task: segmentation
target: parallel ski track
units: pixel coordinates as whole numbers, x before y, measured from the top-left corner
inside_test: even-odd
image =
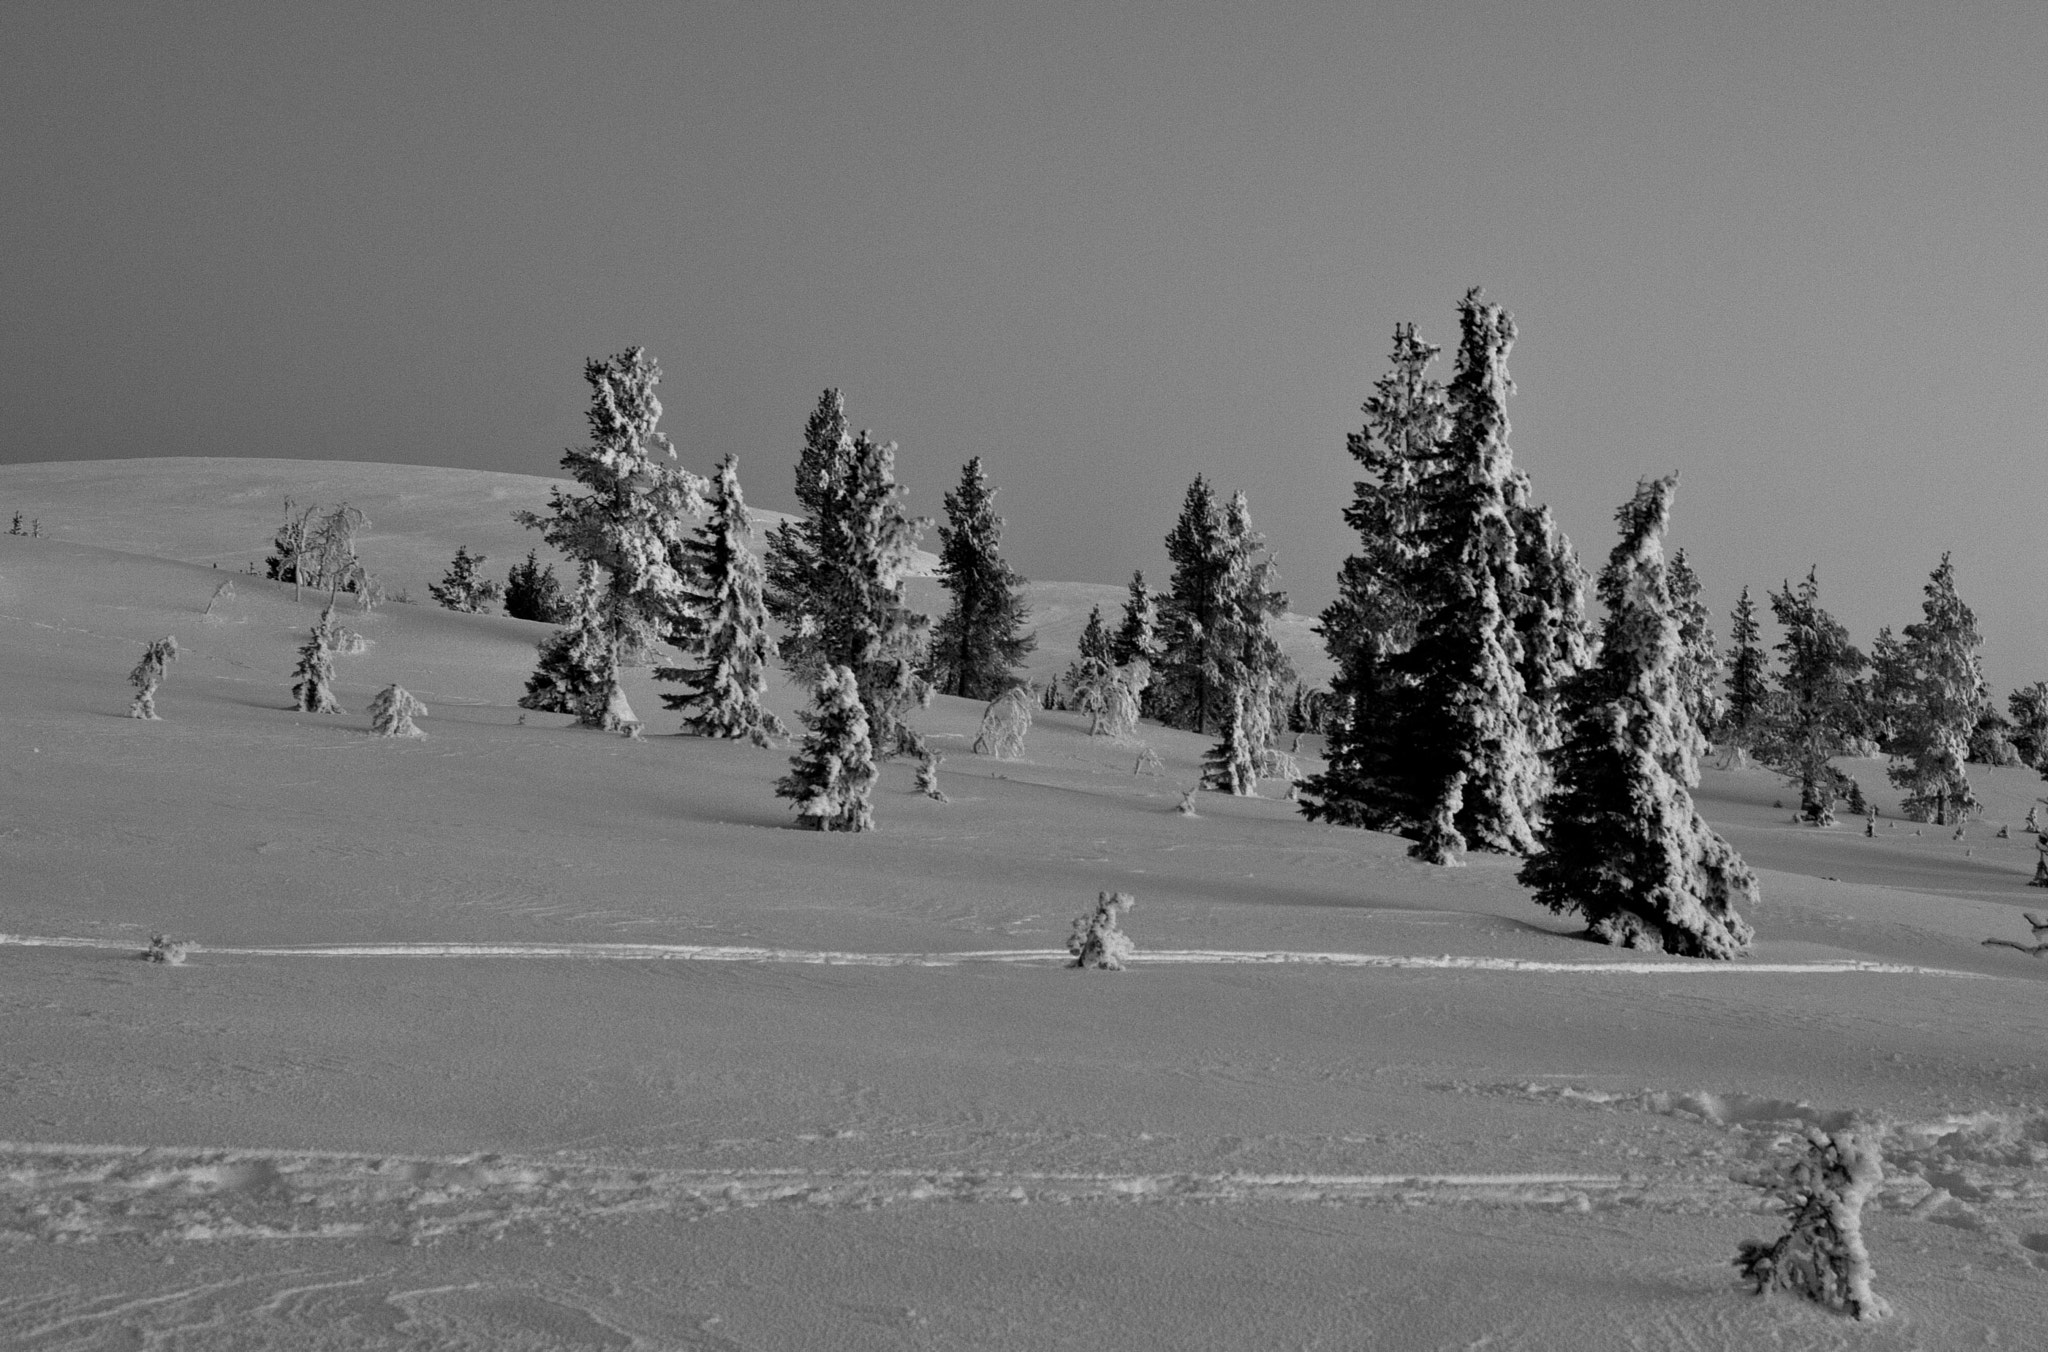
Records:
[[[782,963],[892,967],[907,966],[940,967],[974,963],[1011,964],[1065,963],[1071,959],[1064,949],[991,950],[930,953],[877,953],[801,950],[745,946],[632,943],[524,943],[426,942],[405,943],[242,946],[186,945],[187,954],[244,957],[317,957],[489,958]],[[1994,980],[1985,974],[1904,964],[1856,960],[1797,962],[1725,962],[1694,960],[1564,962],[1451,954],[1436,956],[1266,950],[1143,950],[1131,957],[1132,966],[1205,965],[1297,965],[1363,968],[1543,973],[1788,975],[1887,974]],[[0,934],[0,946],[136,950],[133,940]]]

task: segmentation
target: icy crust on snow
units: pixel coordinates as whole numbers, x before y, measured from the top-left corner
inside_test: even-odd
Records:
[[[571,958],[598,960],[744,962],[869,966],[949,966],[970,963],[1071,963],[1067,949],[988,950],[932,953],[874,953],[739,946],[601,942],[548,944],[449,942],[246,947],[187,944],[189,955],[288,957]],[[1125,959],[1131,965],[1309,965],[1393,969],[1508,971],[1538,973],[1653,974],[1686,973],[1807,975],[1830,974],[1900,974],[1995,980],[1980,973],[1862,960],[1735,964],[1685,960],[1556,962],[1467,955],[1391,955],[1337,952],[1188,949],[1138,951]],[[0,934],[0,946],[133,949],[133,943],[110,939]]]

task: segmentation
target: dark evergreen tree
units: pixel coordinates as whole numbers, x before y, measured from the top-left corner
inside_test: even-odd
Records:
[[[1832,824],[1836,781],[1830,758],[1844,752],[1858,719],[1856,677],[1866,664],[1865,656],[1849,642],[1846,629],[1818,604],[1817,570],[1812,570],[1796,592],[1788,582],[1769,597],[1772,610],[1785,635],[1776,648],[1786,662],[1778,677],[1780,695],[1773,733],[1773,756],[1801,786],[1801,816],[1815,824]]]
[[[465,613],[485,613],[490,603],[502,596],[502,589],[496,581],[483,578],[480,571],[487,558],[483,555],[469,556],[465,546],[459,546],[448,571],[439,583],[428,585],[430,596],[445,608]]]
[[[1886,626],[1876,635],[1869,658],[1869,677],[1859,684],[1862,695],[1858,731],[1874,740],[1880,750],[1890,753],[1904,728],[1912,700],[1915,681],[1911,657],[1904,642]]]
[[[549,513],[515,512],[516,521],[542,531],[545,540],[565,555],[601,570],[598,608],[601,624],[588,638],[606,650],[585,673],[604,687],[580,701],[579,721],[590,727],[616,728],[624,702],[618,686],[618,670],[645,660],[655,649],[684,584],[672,561],[704,508],[702,480],[674,465],[675,451],[658,427],[662,409],[655,392],[661,373],[654,360],[638,347],[604,360],[586,362],[585,377],[593,392],[587,418],[592,442],[566,451],[561,464],[584,491],[578,495],[551,489]]]
[[[683,683],[685,693],[661,695],[665,708],[684,711],[683,729],[698,736],[748,739],[763,748],[785,729],[761,704],[768,666],[778,651],[767,625],[761,565],[747,545],[752,529],[737,474],[735,457],[727,455],[710,486],[708,518],[680,549],[682,570],[687,580],[672,613],[669,639],[695,662],[654,670],[657,680]]]
[[[1099,661],[1106,665],[1117,665],[1114,661],[1114,643],[1104,624],[1100,605],[1096,605],[1092,609],[1078,641],[1078,655],[1080,659]]]
[[[1174,570],[1161,612],[1160,654],[1154,685],[1156,706],[1162,721],[1200,733],[1213,722],[1217,709],[1218,667],[1228,643],[1220,633],[1229,601],[1224,592],[1225,545],[1221,516],[1211,487],[1199,473],[1188,488],[1180,515],[1165,543]]]
[[[1576,911],[1587,919],[1591,933],[1609,943],[1700,957],[1731,958],[1746,950],[1754,934],[1734,906],[1757,902],[1756,879],[1732,848],[1700,818],[1689,795],[1704,742],[1685,701],[1681,624],[1661,549],[1675,478],[1644,482],[1617,515],[1622,536],[1599,580],[1599,594],[1608,611],[1596,666],[1573,677],[1566,687],[1566,741],[1551,754],[1555,787],[1538,839],[1540,849],[1517,874],[1553,912]]]
[[[595,565],[586,562],[579,565],[578,587],[573,599],[569,623],[538,644],[539,661],[517,703],[527,710],[570,714],[589,727],[605,725],[604,708],[591,713],[592,703],[624,698],[617,693],[616,673],[603,608],[603,600]]]
[[[2044,767],[2044,755],[2048,755],[2048,681],[2038,681],[2010,692],[2008,708],[2013,726],[2011,740],[2015,751],[2023,764],[2039,769]]]
[[[1003,521],[993,510],[994,491],[988,485],[979,456],[965,465],[958,487],[943,497],[948,522],[939,527],[940,581],[951,597],[951,608],[932,631],[929,677],[942,692],[973,699],[992,699],[1015,680],[1015,670],[1035,645],[1035,636],[1019,632],[1029,613],[1019,589],[1025,580],[1007,565],[998,552]]]
[[[1154,664],[1158,658],[1157,645],[1158,599],[1146,588],[1142,571],[1134,571],[1119,627],[1111,642],[1109,656],[1111,666],[1127,666],[1136,660]]]
[[[813,688],[829,662],[822,646],[822,621],[829,608],[829,583],[820,565],[819,540],[825,514],[842,495],[844,476],[853,456],[853,438],[847,423],[843,395],[836,389],[824,390],[806,425],[795,474],[795,492],[804,516],[784,523],[769,533],[766,552],[766,600],[770,615],[786,628],[780,644],[783,661],[800,684]]]
[[[293,688],[296,709],[303,712],[330,713],[344,712],[337,703],[333,689],[334,678],[333,657],[342,639],[331,601],[314,626],[306,643],[299,648]]]
[[[1680,632],[1681,649],[1679,679],[1686,706],[1703,735],[1713,739],[1721,725],[1726,707],[1721,694],[1721,661],[1712,631],[1710,615],[1701,597],[1701,584],[1687,561],[1684,549],[1676,550],[1668,559],[1667,574]]]
[[[802,826],[821,831],[857,832],[872,829],[871,792],[877,777],[867,715],[853,671],[845,667],[831,667],[819,678],[812,709],[798,714],[808,730],[790,773],[777,782],[776,795],[792,801]]]
[[[505,612],[509,617],[552,624],[566,624],[574,612],[569,600],[563,593],[552,565],[542,568],[537,561],[537,551],[530,550],[525,561],[511,568],[503,590]]]
[[[1753,602],[1745,584],[1731,619],[1731,647],[1727,655],[1727,685],[1725,724],[1729,737],[1738,748],[1755,748],[1762,732],[1769,694],[1766,655],[1761,645],[1761,632]]]
[[[1971,735],[1990,703],[1978,656],[1981,640],[1973,613],[1956,592],[1949,555],[1944,553],[1925,590],[1922,621],[1904,628],[1905,652],[1911,682],[1887,772],[1892,784],[1906,791],[1905,810],[1917,819],[1947,824],[1950,814],[1962,821],[1978,804],[1964,769]]]

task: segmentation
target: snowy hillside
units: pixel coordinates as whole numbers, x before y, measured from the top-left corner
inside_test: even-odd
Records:
[[[626,679],[650,735],[627,741],[514,707],[545,626],[408,604],[340,615],[368,646],[338,660],[340,716],[291,712],[287,676],[317,603],[235,570],[264,551],[286,495],[367,510],[366,562],[420,596],[460,543],[505,567],[534,543],[508,513],[543,501],[547,480],[394,466],[191,460],[0,467],[0,512],[40,517],[45,537],[0,539],[0,1343],[10,1347],[1044,1348],[1929,1348],[2032,1345],[2048,1303],[2048,964],[1983,938],[2027,939],[2035,840],[2018,825],[2043,786],[2030,771],[1973,771],[1988,808],[1961,838],[1900,822],[1878,763],[1842,761],[1886,812],[1875,835],[1795,826],[1784,782],[1765,770],[1706,770],[1698,801],[1763,879],[1754,956],[1719,965],[1603,948],[1535,905],[1498,856],[1447,871],[1413,863],[1395,837],[1308,823],[1280,796],[1181,800],[1207,744],[1147,723],[1160,774],[1068,713],[1040,713],[1018,760],[971,755],[980,706],[940,697],[918,723],[943,753],[941,803],[915,793],[911,764],[885,765],[871,835],[799,833],[771,788],[790,752],[678,737],[644,668]],[[1888,1174],[1863,1222],[1891,1319],[1868,1327],[1737,1286],[1736,1246],[1781,1226],[1743,1174],[1802,1128],[1855,1118],[1882,1142]],[[1111,889],[1133,893],[1131,970],[1079,973],[1062,965],[1070,922]],[[1063,667],[1091,604],[1115,614],[1121,585],[1036,583],[1037,672]],[[129,668],[162,635],[179,638],[152,724],[127,718]],[[370,738],[367,702],[394,681],[426,702],[422,741]],[[133,960],[154,933],[194,944],[180,966]],[[1319,659],[1303,620],[1286,642],[1307,675]]]

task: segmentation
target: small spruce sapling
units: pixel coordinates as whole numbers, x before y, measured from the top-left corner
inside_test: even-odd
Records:
[[[1026,736],[1032,724],[1032,696],[1027,686],[1015,685],[987,706],[972,750],[973,754],[990,756],[999,760],[1020,758],[1023,754]]]
[[[331,602],[314,626],[307,641],[298,651],[298,663],[293,674],[296,679],[292,688],[297,711],[317,713],[342,713],[333,693],[333,655],[340,639]]]
[[[1120,971],[1135,952],[1133,942],[1119,927],[1120,916],[1134,907],[1136,901],[1129,893],[1100,891],[1093,912],[1076,917],[1066,947],[1074,959],[1072,967]]]
[[[1889,1308],[1871,1289],[1874,1272],[1860,1232],[1861,1208],[1883,1182],[1882,1156],[1876,1141],[1850,1129],[1829,1133],[1808,1125],[1803,1154],[1751,1180],[1781,1202],[1791,1228],[1775,1241],[1746,1240],[1733,1264],[1759,1295],[1774,1289],[1790,1290],[1831,1310],[1865,1321],[1884,1317]]]
[[[465,546],[459,545],[447,572],[439,583],[429,584],[428,592],[442,607],[463,613],[485,613],[489,604],[504,595],[500,584],[480,575],[487,556],[480,554],[470,557]]]
[[[574,612],[555,575],[553,565],[542,568],[537,562],[537,551],[530,550],[524,562],[512,566],[502,592],[506,616],[513,618],[558,625],[567,623]]]
[[[427,735],[413,723],[414,718],[427,716],[428,710],[418,699],[394,682],[374,697],[369,709],[373,734],[384,737],[422,737]]]
[[[143,657],[128,678],[137,691],[129,711],[131,718],[158,721],[154,696],[165,677],[166,665],[181,654],[174,635],[147,643]]]
[[[802,825],[814,830],[856,832],[873,829],[870,797],[877,775],[868,719],[855,676],[848,667],[827,667],[816,687],[813,709],[798,714],[809,730],[798,754],[791,761],[792,772],[777,782],[776,795],[793,801]]]
[[[948,801],[938,782],[937,771],[944,758],[942,754],[927,747],[920,757],[916,781],[917,791],[939,803]]]

